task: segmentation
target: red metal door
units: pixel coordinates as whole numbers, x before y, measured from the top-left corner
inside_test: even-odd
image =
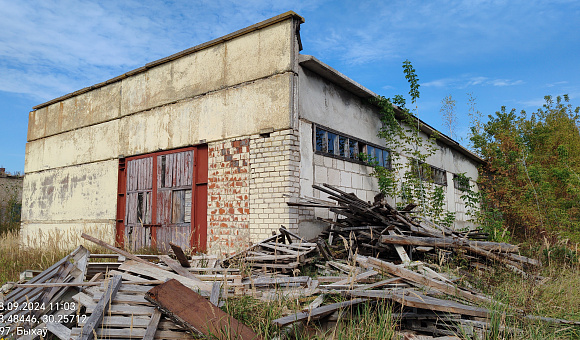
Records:
[[[119,192],[117,219],[117,242],[135,250],[145,247],[154,247],[162,251],[169,250],[169,241],[186,248],[193,247],[201,251],[205,250],[207,234],[207,158],[207,146],[197,147],[150,154],[128,158],[120,161]]]

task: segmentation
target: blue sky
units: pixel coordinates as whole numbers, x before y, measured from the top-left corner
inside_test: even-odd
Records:
[[[580,1],[476,1],[318,1],[221,1],[158,1],[150,0],[128,1],[96,1],[74,0],[32,1],[0,0],[0,166],[11,172],[23,172],[28,113],[33,106],[84,87],[98,83],[179,51],[218,37],[289,10],[295,11],[306,19],[300,30],[305,53],[313,55],[375,92],[388,97],[409,92],[401,64],[406,58],[412,62],[420,81],[419,117],[448,135],[439,112],[443,97],[450,95],[455,99],[458,122],[454,136],[465,144],[469,123],[467,116],[467,93],[473,93],[479,110],[486,116],[505,106],[531,112],[542,105],[544,95],[569,94],[573,105],[580,104]]]

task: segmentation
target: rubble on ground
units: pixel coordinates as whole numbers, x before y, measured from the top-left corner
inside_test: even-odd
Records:
[[[325,208],[336,214],[336,219],[328,220],[329,228],[316,240],[305,240],[283,227],[277,234],[223,260],[208,255],[188,256],[177,246],[172,244],[172,255],[134,255],[83,233],[82,237],[109,250],[112,254],[91,254],[81,246],[46,270],[23,283],[4,285],[0,329],[10,328],[10,337],[28,339],[101,339],[191,339],[195,335],[212,335],[219,339],[261,339],[254,331],[219,308],[229,297],[249,295],[267,302],[285,297],[306,300],[301,311],[285,315],[272,322],[281,329],[279,339],[292,327],[299,324],[337,320],[337,312],[363,304],[376,306],[387,303],[393,306],[392,316],[408,339],[427,339],[433,336],[451,340],[458,334],[483,338],[490,327],[491,311],[486,307],[497,303],[489,296],[458,284],[459,278],[441,271],[439,266],[415,259],[455,254],[465,257],[475,266],[486,266],[486,261],[497,261],[526,276],[531,269],[541,265],[538,261],[519,255],[517,246],[484,241],[485,234],[478,230],[461,232],[438,226],[413,213],[413,205],[397,211],[379,194],[373,203],[363,201],[353,194],[327,185],[315,188],[324,192],[336,203],[309,198],[290,205],[305,207]],[[317,274],[311,276],[300,275],[305,265]],[[328,296],[341,296],[341,302],[331,302]],[[554,322],[580,324],[575,322],[542,318]],[[514,315],[521,312],[506,306]]]

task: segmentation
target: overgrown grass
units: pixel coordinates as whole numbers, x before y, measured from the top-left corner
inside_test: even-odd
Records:
[[[44,232],[41,231],[24,239],[21,236],[17,231],[8,231],[0,234],[0,285],[6,282],[15,282],[19,280],[20,273],[26,270],[44,270],[72,252],[77,247],[76,245],[81,244],[92,253],[111,253],[106,249],[80,238],[80,231],[71,231],[61,232],[55,229],[54,231]],[[82,231],[95,237],[103,239],[110,239],[112,235],[107,235],[103,228],[89,227],[84,227]],[[141,249],[139,253],[153,253],[156,251],[149,249]]]
[[[487,339],[580,339],[580,326],[537,320],[533,316],[574,321],[580,321],[580,267],[577,261],[577,252],[569,250],[562,251],[561,246],[538,249],[527,254],[543,260],[544,266],[539,270],[526,277],[516,273],[500,265],[490,266],[491,271],[471,271],[472,276],[468,280],[477,288],[493,297],[499,303],[487,307],[492,310],[491,329]]]
[[[543,260],[545,266],[535,274],[547,278],[541,282],[530,277],[525,278],[499,265],[491,266],[493,272],[470,270],[465,279],[478,289],[492,296],[501,303],[489,307],[494,313],[490,321],[491,327],[487,339],[580,339],[580,327],[529,319],[516,312],[514,308],[522,310],[529,315],[580,321],[580,267],[577,263],[578,253],[574,250],[562,250],[556,246],[530,250],[534,253],[526,253]],[[290,335],[286,339],[396,339],[397,321],[392,317],[393,307],[383,301],[373,306],[363,304],[340,313],[338,323],[324,324],[312,322],[306,326],[282,330]],[[71,245],[81,241],[78,234],[52,232],[44,235],[38,234],[36,240],[27,240],[27,243],[41,245],[41,247],[27,247],[16,232],[7,232],[0,236],[0,284],[9,281],[18,281],[20,273],[27,269],[44,270],[68,254],[75,248]],[[301,300],[284,298],[271,302],[265,302],[249,297],[236,297],[228,299],[223,309],[244,324],[248,325],[265,339],[272,339],[279,335],[281,330],[272,325],[272,320],[298,311],[309,303],[308,299]],[[109,252],[107,250],[91,243],[83,243],[93,253]],[[451,271],[459,272],[457,265],[465,267],[467,263],[459,260]],[[106,238],[97,230],[86,231],[99,238]],[[315,270],[306,268],[299,275],[314,274]],[[466,334],[458,334],[461,338],[471,339]]]
[[[280,329],[272,325],[272,321],[285,315],[300,312],[306,305],[295,299],[282,298],[271,302],[264,302],[251,297],[250,296],[229,298],[222,309],[238,320],[250,326],[254,331],[265,339],[279,338],[283,333],[286,339],[298,340],[315,339],[319,340],[328,339],[358,339],[362,340],[389,339],[394,339],[397,324],[392,315],[392,308],[390,304],[380,303],[376,305],[362,304],[337,312],[338,317],[336,322],[322,324],[317,321],[311,321],[304,328],[296,324]]]

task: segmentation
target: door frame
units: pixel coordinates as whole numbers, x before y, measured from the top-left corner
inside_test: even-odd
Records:
[[[156,200],[151,205],[151,225],[157,224],[157,208],[156,204],[157,190],[157,156],[194,150],[193,165],[192,196],[190,230],[191,231],[190,246],[197,251],[205,252],[207,248],[207,193],[208,171],[208,148],[207,143],[195,146],[175,149],[156,152],[123,158],[119,158],[117,205],[116,233],[115,238],[117,246],[125,247],[125,226],[126,202],[127,174],[126,166],[128,161],[144,158],[152,157],[152,166],[154,171],[152,173],[152,198]],[[157,227],[152,227],[151,237],[152,245],[156,248],[156,239]]]

